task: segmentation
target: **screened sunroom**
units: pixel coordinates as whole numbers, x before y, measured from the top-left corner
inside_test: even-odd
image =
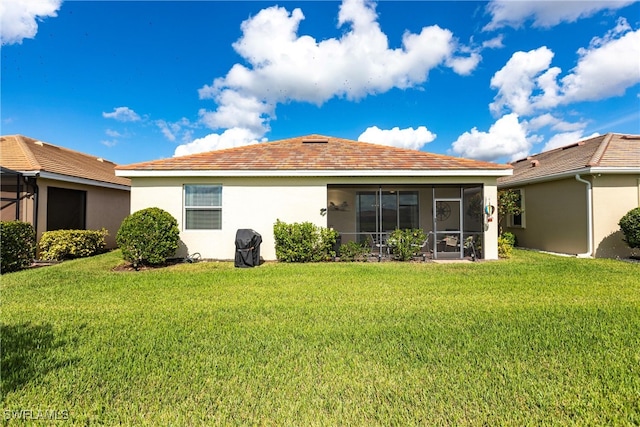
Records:
[[[477,250],[477,257],[482,257],[482,237],[485,230],[485,223],[483,186],[479,184],[457,185],[384,185],[329,185],[327,191],[328,198],[326,215],[328,226],[339,232],[342,244],[351,241],[355,241],[371,247],[372,254],[382,258],[389,256],[390,252],[388,239],[391,232],[397,229],[422,229],[427,238],[421,245],[420,252],[424,258],[441,259],[459,259],[472,256],[473,249]]]

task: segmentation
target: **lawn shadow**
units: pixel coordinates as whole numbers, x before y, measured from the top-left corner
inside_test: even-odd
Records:
[[[22,324],[8,325],[0,322],[0,388],[1,392],[0,401],[4,401],[8,393],[17,390],[32,381],[54,370],[74,362],[70,359],[65,361],[58,360],[53,350],[65,345],[65,342],[55,335],[52,325],[47,323],[38,325],[27,322]]]

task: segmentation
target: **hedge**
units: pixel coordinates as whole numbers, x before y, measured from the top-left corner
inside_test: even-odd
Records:
[[[109,234],[105,228],[100,230],[57,230],[44,232],[39,244],[40,250],[40,258],[43,260],[61,260],[93,256],[94,255],[104,252],[106,244],[105,238]]]
[[[18,221],[2,221],[0,224],[0,273],[16,271],[29,266],[34,258],[36,247],[36,234],[33,226],[29,223]]]
[[[274,231],[276,256],[279,261],[288,262],[310,262],[327,261],[335,257],[336,253],[334,248],[337,241],[338,233],[334,230],[317,226],[309,222],[295,223],[289,224],[278,220],[274,225]]]

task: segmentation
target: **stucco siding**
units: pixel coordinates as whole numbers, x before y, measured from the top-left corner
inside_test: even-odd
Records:
[[[525,228],[506,227],[505,231],[513,232],[517,237],[518,245],[522,247],[569,254],[580,254],[587,251],[587,217],[585,184],[580,183],[573,179],[566,179],[558,181],[547,182],[516,187],[524,190],[525,208]]]
[[[355,194],[352,190],[359,185],[378,184],[382,181],[388,185],[443,184],[484,184],[485,197],[496,200],[496,178],[443,177],[434,179],[357,177],[328,178],[324,177],[203,177],[199,178],[181,177],[133,177],[132,181],[131,200],[131,212],[150,207],[159,207],[171,213],[178,221],[180,229],[181,246],[176,256],[183,256],[197,252],[204,258],[226,260],[234,259],[235,253],[235,235],[238,229],[247,228],[255,230],[262,235],[261,256],[266,260],[276,260],[273,226],[277,219],[288,223],[309,221],[319,226],[341,229],[355,229]],[[183,189],[184,184],[222,184],[222,230],[184,230]],[[489,222],[484,238],[485,259],[497,259],[497,222]],[[421,191],[420,196],[421,226],[430,230],[431,195]],[[349,207],[343,211],[323,215],[321,209],[326,208],[331,200],[338,205],[346,201]],[[326,189],[335,184],[354,186],[349,189]]]
[[[109,234],[106,239],[107,247],[112,248],[116,247],[115,238],[122,221],[130,213],[130,191],[122,190],[44,179],[39,179],[37,183],[38,187],[38,208],[37,233],[38,241],[46,229],[47,221],[47,214],[48,188],[52,187],[86,191],[86,211],[85,215],[86,229],[95,230],[106,228]]]
[[[168,211],[177,219],[180,227],[181,247],[176,256],[183,256],[197,252],[204,258],[227,260],[233,259],[235,255],[235,237],[237,230],[246,228],[256,230],[262,237],[263,241],[260,248],[260,255],[266,260],[275,260],[275,242],[273,234],[273,226],[277,219],[288,223],[308,221],[320,226],[327,226],[325,216],[320,215],[320,209],[326,206],[326,185],[324,181],[314,178],[201,178],[197,179],[181,178],[154,179],[142,178],[134,178],[132,196],[132,212],[148,207],[159,207]],[[183,189],[184,184],[222,184],[222,230],[184,230]]]
[[[593,186],[594,232],[594,250],[597,257],[615,258],[620,257],[627,257],[633,253],[623,240],[623,236],[618,224],[621,218],[630,210],[640,206],[640,175],[596,175],[592,180]]]

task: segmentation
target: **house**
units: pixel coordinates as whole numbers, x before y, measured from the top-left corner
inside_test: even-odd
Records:
[[[630,210],[640,206],[640,135],[629,135],[610,133],[535,155],[513,162],[513,175],[498,178],[498,189],[512,189],[518,192],[524,213],[506,218],[505,231],[515,233],[519,246],[554,252],[593,257],[628,257],[632,251],[623,241],[623,236],[618,225],[619,220]]]
[[[20,220],[34,224],[39,240],[43,232],[60,229],[107,229],[109,233],[107,240],[107,247],[115,247],[115,236],[123,219],[130,213],[130,179],[116,176],[114,172],[115,164],[106,160],[46,143],[35,139],[19,135],[0,136],[0,164],[2,168],[2,203],[1,216],[2,220]]]
[[[131,205],[132,212],[149,207],[159,207],[171,213],[179,222],[182,244],[180,256],[197,252],[204,258],[233,259],[235,254],[234,238],[238,229],[253,229],[262,235],[261,255],[267,260],[276,259],[273,226],[278,219],[285,222],[308,222],[337,230],[343,242],[376,239],[397,228],[420,228],[431,233],[430,247],[435,258],[464,257],[460,243],[469,236],[477,237],[485,259],[497,259],[497,223],[483,213],[485,204],[496,204],[497,178],[511,173],[511,166],[452,157],[319,135],[309,135],[294,138],[116,167],[116,176],[132,178]],[[456,238],[457,245],[444,245],[444,238]]]

